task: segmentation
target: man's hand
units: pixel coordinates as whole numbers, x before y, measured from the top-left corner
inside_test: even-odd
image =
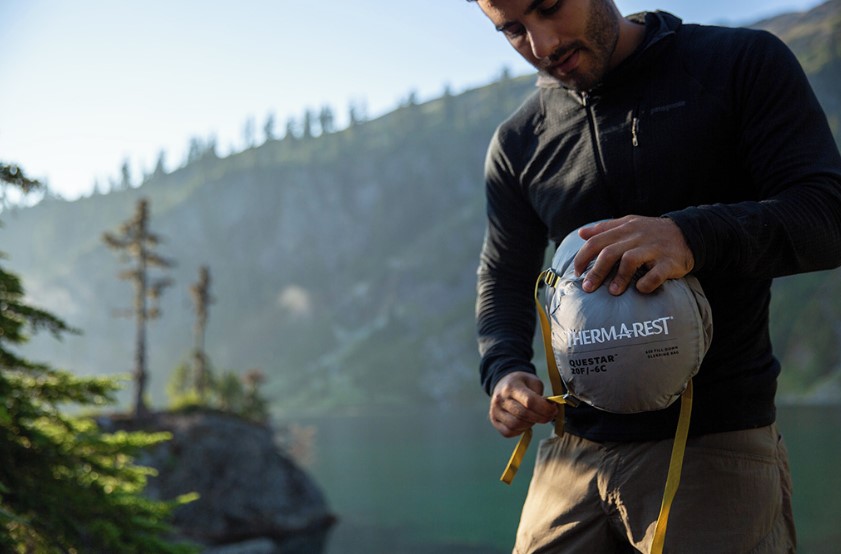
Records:
[[[505,437],[515,437],[530,428],[536,423],[548,423],[558,414],[558,406],[543,397],[543,382],[535,375],[527,372],[517,371],[504,376],[495,386],[490,403],[489,419],[495,428]]]
[[[614,295],[620,295],[626,290],[638,269],[643,268],[646,272],[636,283],[637,291],[644,293],[651,293],[667,280],[681,278],[694,268],[694,257],[680,229],[672,220],[665,218],[644,217],[631,215],[618,219],[602,222],[579,230],[579,234],[586,242],[574,259],[575,275],[583,274],[591,261],[595,259],[593,267],[586,272],[583,288],[587,292],[593,292],[606,280],[618,263],[618,267],[609,284],[609,292]]]

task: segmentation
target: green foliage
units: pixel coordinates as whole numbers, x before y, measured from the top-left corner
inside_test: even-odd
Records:
[[[65,416],[62,408],[72,404],[81,407],[100,406],[110,402],[119,385],[112,378],[84,378],[24,359],[9,348],[25,342],[31,333],[44,328],[57,336],[69,329],[64,322],[44,311],[32,307],[23,302],[24,291],[20,279],[0,266],[0,530],[0,552],[68,553],[111,553],[176,554],[194,551],[190,547],[173,543],[167,537],[171,530],[166,522],[174,507],[191,499],[184,498],[171,502],[154,501],[141,496],[151,470],[134,464],[134,458],[142,449],[167,439],[164,433],[104,433],[91,418]]]
[[[41,199],[50,192],[46,190],[46,185],[35,179],[32,179],[24,174],[23,170],[17,165],[0,162],[0,209],[4,209],[15,205],[26,195],[38,191],[42,193]]]
[[[0,162],[0,182],[15,186],[27,193],[43,186],[39,181],[27,177],[19,167],[15,165]]]
[[[191,378],[191,366],[185,362],[175,367],[170,374],[166,387],[166,392],[172,410],[179,410],[190,407],[202,405],[202,401],[198,392],[193,385]]]
[[[226,371],[217,375],[212,372],[208,373],[208,390],[201,396],[195,386],[192,367],[186,363],[182,363],[171,372],[167,390],[171,409],[179,410],[197,407],[217,409],[228,413],[235,414],[258,423],[267,422],[269,415],[268,403],[261,393],[260,388],[265,379],[259,370],[251,370],[242,376],[232,371]]]

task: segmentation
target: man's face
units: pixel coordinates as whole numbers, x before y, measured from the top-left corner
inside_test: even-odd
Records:
[[[559,80],[566,87],[579,91],[587,91],[599,83],[607,71],[615,65],[612,61],[619,35],[620,17],[611,0],[478,0],[478,4],[484,13],[522,56],[539,70]]]

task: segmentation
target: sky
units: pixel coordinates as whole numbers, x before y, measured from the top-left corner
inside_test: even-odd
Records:
[[[492,82],[506,69],[515,76],[531,71],[474,5],[463,0],[390,1],[386,0],[241,0],[224,2],[213,0],[0,0],[0,161],[19,164],[28,176],[44,180],[54,192],[69,200],[88,195],[95,186],[119,178],[121,165],[128,160],[135,183],[143,172],[151,171],[163,150],[168,171],[183,164],[190,140],[215,138],[221,156],[244,149],[246,123],[251,120],[259,143],[266,118],[273,116],[277,134],[281,136],[290,117],[300,122],[305,111],[330,106],[340,129],[346,122],[350,106],[364,107],[369,119],[389,112],[413,93],[421,102],[439,96],[446,87],[456,93]],[[667,10],[692,23],[747,23],[782,12],[805,10],[822,3],[818,0],[682,0],[666,1],[616,0],[623,14],[655,9]]]

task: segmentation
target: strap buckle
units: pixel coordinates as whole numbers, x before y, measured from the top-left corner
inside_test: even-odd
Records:
[[[561,278],[562,277],[551,268],[547,268],[542,274],[544,283],[552,288],[556,288],[557,285]]]
[[[565,403],[566,404],[574,408],[579,406],[580,401],[568,390],[562,397]]]

